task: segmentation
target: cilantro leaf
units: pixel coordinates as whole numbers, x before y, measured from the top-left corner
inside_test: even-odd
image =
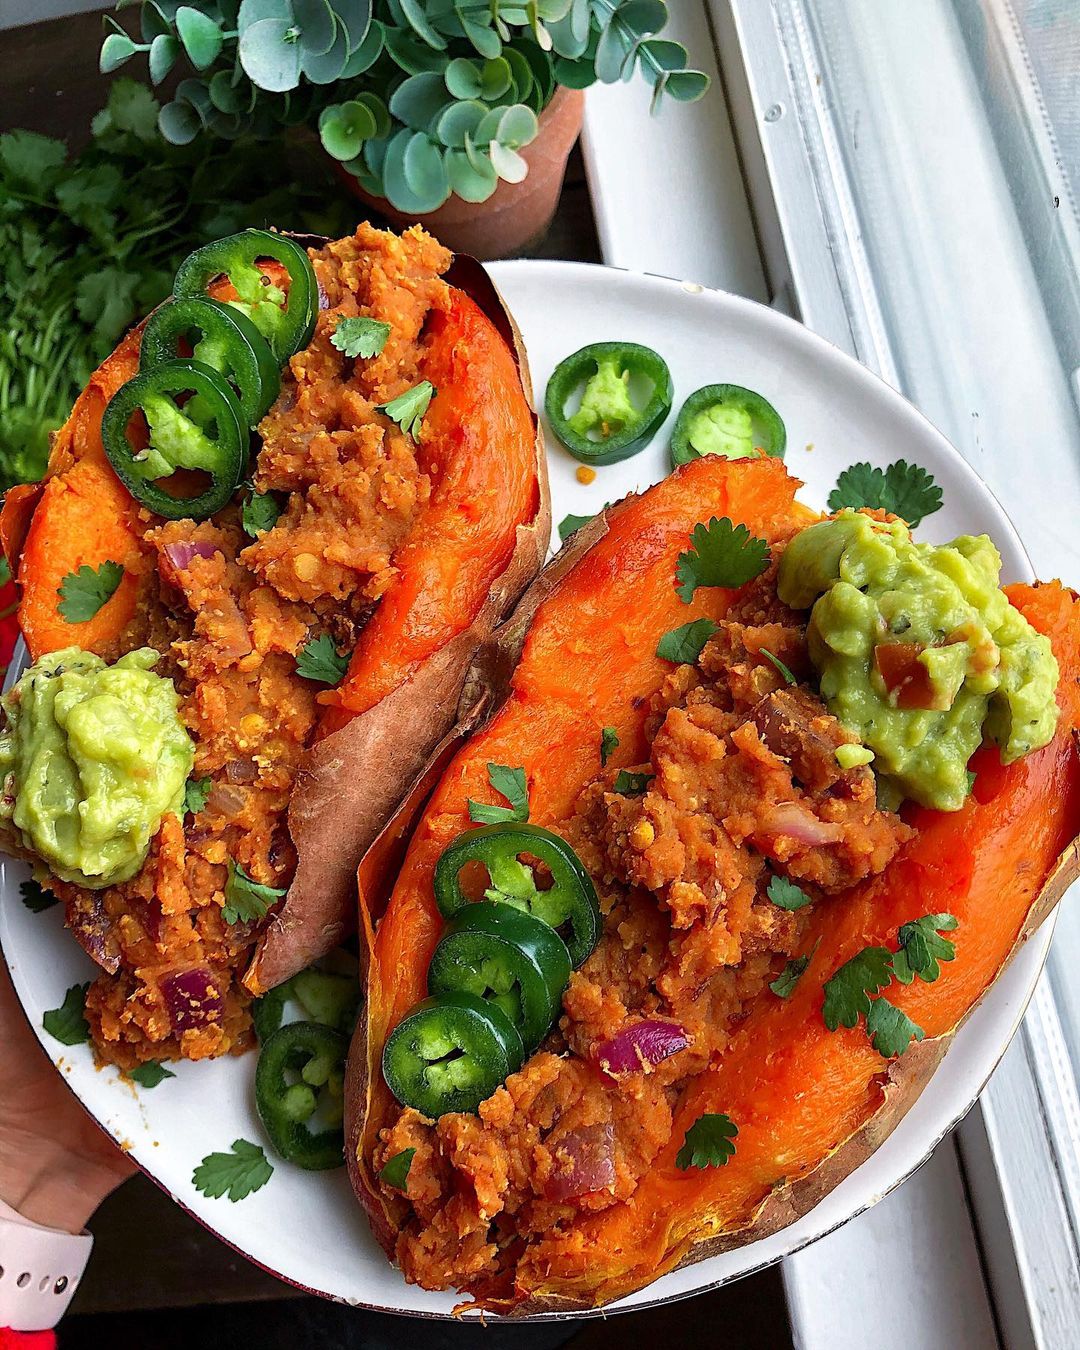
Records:
[[[620,770],[616,776],[613,785],[613,791],[625,796],[641,796],[647,791],[649,782],[656,776],[652,773],[642,772],[632,772],[625,770]]]
[[[44,178],[63,165],[68,153],[63,142],[32,131],[18,129],[0,135],[0,163],[6,176],[28,187],[39,187]]]
[[[506,821],[529,821],[529,807],[527,781],[524,768],[489,763],[487,767],[488,777],[491,787],[508,802],[509,806],[487,804],[468,799],[469,818],[475,823],[490,824]]]
[[[952,961],[955,956],[955,944],[950,940],[939,935],[942,931],[954,931],[958,926],[957,918],[947,912],[927,915],[902,925],[898,931],[899,950],[893,958],[892,965],[895,976],[904,985],[910,985],[917,974],[927,984],[936,981],[940,974],[940,961]]]
[[[252,492],[243,505],[241,516],[242,527],[249,537],[255,538],[274,527],[283,510],[273,494]]]
[[[96,569],[84,564],[64,577],[57,592],[60,598],[59,611],[68,623],[80,623],[92,619],[115,592],[124,574],[124,568],[115,561],[107,560]]]
[[[892,975],[891,960],[894,954],[884,947],[870,945],[840,966],[824,986],[825,996],[823,1010],[824,1021],[830,1031],[834,1031],[841,1025],[851,1028],[857,1024],[860,1015],[867,1016],[871,1008],[870,993],[875,993],[891,984]]]
[[[33,913],[39,913],[44,912],[58,903],[58,898],[50,892],[46,890],[35,880],[30,879],[20,883],[20,893],[23,904]]]
[[[788,685],[794,685],[798,682],[789,667],[770,651],[768,649],[760,648],[758,654],[768,660],[782,676]]]
[[[379,1172],[378,1177],[383,1183],[402,1192],[407,1192],[407,1181],[412,1162],[416,1152],[415,1148],[408,1148],[391,1157]]]
[[[224,904],[222,914],[225,924],[232,925],[244,921],[256,921],[262,919],[274,903],[286,894],[287,888],[277,888],[254,881],[240,865],[228,859],[228,875],[224,891]]]
[[[86,983],[69,988],[60,1008],[47,1011],[43,1017],[43,1029],[67,1047],[86,1043],[89,1039],[89,1029],[85,1016],[85,999],[90,984]]]
[[[126,1077],[140,1086],[149,1090],[157,1086],[166,1079],[177,1077],[174,1073],[157,1061],[151,1060],[126,1071]]]
[[[318,637],[310,639],[303,647],[296,661],[296,671],[301,677],[332,686],[337,686],[344,677],[349,665],[350,655],[338,652],[330,635],[324,634]]]
[[[704,617],[687,623],[667,632],[660,638],[655,652],[659,658],[682,664],[692,664],[696,662],[706,644],[718,629],[718,625],[708,618]]]
[[[800,957],[793,958],[788,961],[779,976],[768,984],[770,988],[777,996],[785,999],[790,997],[808,967],[820,944],[819,938],[811,951]]]
[[[211,778],[207,776],[202,778],[188,778],[185,788],[184,809],[184,814],[197,814],[205,808],[208,799],[212,784]]]
[[[251,1003],[250,1011],[255,1032],[260,1042],[264,1042],[281,1027],[284,1017],[285,1005],[293,995],[293,983],[291,979],[270,989]]]
[[[391,330],[391,324],[364,316],[339,318],[330,339],[331,344],[347,357],[369,359],[382,353]]]
[[[720,1113],[705,1113],[694,1122],[686,1132],[683,1144],[676,1156],[676,1166],[681,1170],[724,1166],[737,1150],[733,1141],[738,1134],[738,1128],[727,1115]]]
[[[798,910],[812,902],[812,898],[796,884],[789,879],[775,874],[770,880],[767,889],[768,898],[781,909],[791,912]]]
[[[923,1041],[925,1032],[898,1008],[882,996],[872,1001],[866,1020],[867,1033],[876,1051],[886,1059],[903,1054],[912,1040]]]
[[[233,1142],[231,1152],[215,1152],[205,1157],[192,1174],[192,1183],[198,1191],[209,1198],[220,1198],[227,1194],[230,1201],[235,1203],[263,1187],[273,1174],[274,1167],[267,1159],[262,1147],[241,1138]]]
[[[567,538],[596,517],[592,515],[583,515],[567,514],[559,524],[558,529],[560,540],[565,543]]]
[[[424,380],[394,399],[383,405],[378,405],[376,410],[382,412],[401,427],[402,431],[416,439],[420,435],[422,428],[422,417],[426,413],[432,398],[437,392],[430,381]]]
[[[854,464],[839,475],[836,487],[828,498],[829,509],[834,512],[846,508],[867,508],[882,509],[901,518],[911,527],[919,525],[924,518],[940,509],[942,502],[942,492],[929,472],[902,459],[891,464],[883,471],[864,461]]]
[[[611,755],[620,743],[616,728],[612,726],[606,726],[602,728],[601,737],[600,754],[601,766],[605,767]]]
[[[679,555],[676,568],[677,591],[684,603],[689,603],[696,589],[702,586],[736,588],[760,575],[769,564],[770,551],[766,541],[752,536],[744,524],[734,525],[730,518],[713,518],[707,524],[697,524],[691,535],[691,549]]]

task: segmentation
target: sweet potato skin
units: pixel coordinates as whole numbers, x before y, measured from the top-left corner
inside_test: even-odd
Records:
[[[1076,836],[1080,828],[1080,764],[1074,738],[1080,715],[1080,600],[1055,583],[1010,588],[1010,599],[1052,640],[1061,669],[1059,732],[1050,746],[1004,769],[994,751],[980,751],[974,796],[959,814],[913,811],[919,834],[882,876],[819,907],[804,950],[822,942],[792,997],[781,1001],[766,990],[717,1066],[696,1080],[679,1109],[669,1143],[630,1201],[587,1216],[519,1261],[513,1295],[483,1305],[512,1316],[598,1307],[640,1288],[667,1271],[773,1233],[803,1215],[876,1148],[908,1109],[942,1058],[956,1030],[1078,872]],[[644,750],[643,717],[633,700],[656,686],[655,638],[699,612],[700,591],[690,612],[670,594],[675,559],[652,553],[669,520],[668,506],[680,487],[690,490],[685,531],[708,514],[729,514],[767,537],[756,477],[783,470],[698,460],[641,498],[608,513],[607,533],[572,564],[553,583],[548,576],[506,701],[489,726],[454,759],[419,824],[388,909],[377,929],[362,903],[362,929],[369,945],[367,1018],[353,1045],[347,1103],[353,1185],[389,1253],[405,1210],[385,1203],[366,1166],[379,1128],[393,1108],[377,1068],[384,1036],[423,990],[424,973],[441,925],[429,886],[434,859],[465,824],[464,798],[482,792],[487,761],[525,765],[534,820],[551,824],[565,818],[579,787],[598,771],[599,727],[616,724],[621,739],[616,763],[635,763]],[[839,965],[867,944],[895,944],[899,924],[937,910],[957,915],[956,956],[936,983],[894,988],[888,996],[926,1030],[926,1039],[890,1063],[877,1056],[861,1027],[828,1032],[822,1018],[822,985]],[[688,1126],[705,1111],[724,1111],[740,1126],[736,1155],[724,1168],[682,1173],[673,1162]],[[716,592],[703,602],[717,618],[726,600]],[[773,509],[790,513],[790,494]]]

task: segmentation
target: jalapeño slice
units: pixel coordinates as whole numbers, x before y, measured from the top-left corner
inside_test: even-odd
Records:
[[[344,1067],[348,1045],[346,1036],[326,1026],[311,1022],[296,1022],[280,1028],[262,1045],[256,1069],[255,1096],[257,1111],[276,1150],[287,1160],[307,1170],[323,1170],[344,1165],[343,1098]],[[328,1127],[315,1130],[308,1127],[317,1109],[321,1109]]]
[[[601,342],[584,347],[561,362],[551,376],[546,389],[545,412],[557,437],[576,458],[589,465],[614,463],[634,455],[647,446],[671,410],[673,386],[669,368],[661,355],[646,346],[625,342]],[[570,412],[571,402],[580,391],[580,405]]]
[[[733,384],[715,384],[703,387],[690,395],[679,412],[671,438],[671,460],[675,467],[707,454],[714,454],[733,459],[749,457],[762,450],[768,455],[783,458],[786,446],[786,427],[773,406],[761,395],[752,390]]]

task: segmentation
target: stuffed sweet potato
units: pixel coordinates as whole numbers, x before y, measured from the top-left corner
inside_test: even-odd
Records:
[[[74,648],[110,663],[143,647],[159,654],[155,671],[174,687],[192,766],[184,794],[165,782],[141,865],[85,874],[54,860],[35,812],[13,800],[5,814],[6,846],[35,860],[42,879],[65,903],[69,926],[104,972],[88,992],[86,1009],[96,1053],[127,1068],[143,1059],[213,1056],[251,1044],[249,1001],[326,953],[355,925],[354,878],[359,858],[459,717],[463,678],[473,653],[540,567],[551,530],[542,449],[517,332],[480,265],[452,256],[419,228],[397,237],[362,225],[355,237],[305,249],[265,233],[257,264],[230,261],[248,235],[221,242],[193,281],[180,269],[174,306],[191,293],[216,299],[237,408],[245,393],[234,329],[248,316],[267,320],[247,345],[281,359],[280,393],[260,408],[253,460],[224,504],[186,519],[183,501],[208,502],[223,477],[230,401],[190,367],[212,359],[211,329],[150,321],[177,348],[167,366],[188,371],[190,394],[163,404],[156,386],[130,416],[113,412],[148,367],[144,324],[129,334],[93,377],[56,439],[45,484],[8,494],[0,529],[20,590],[19,620],[33,659]],[[304,277],[310,277],[308,332],[281,346]],[[19,749],[18,717],[30,707],[18,693],[8,710],[13,753]],[[150,479],[154,455],[172,475],[160,491]],[[115,678],[84,663],[85,680]],[[129,671],[126,689],[149,687]]]
[[[934,1071],[956,1030],[1076,873],[1075,837],[1080,829],[1080,600],[1058,583],[996,590],[997,555],[984,538],[936,550],[914,545],[901,521],[849,512],[822,525],[793,499],[797,484],[774,459],[731,462],[707,455],[583,529],[535,584],[501,635],[503,652],[522,650],[499,711],[451,761],[419,821],[384,913],[367,901],[368,867],[360,870],[367,999],[348,1065],[347,1148],[354,1186],[379,1240],[411,1282],[465,1291],[484,1308],[513,1315],[600,1307],[684,1264],[771,1233],[805,1212],[884,1139]],[[580,935],[561,858],[569,845],[583,870],[576,904],[595,887],[599,926],[588,958],[554,972],[562,1001],[539,1037],[526,1015],[532,972],[500,955],[493,909],[550,922],[573,953]]]

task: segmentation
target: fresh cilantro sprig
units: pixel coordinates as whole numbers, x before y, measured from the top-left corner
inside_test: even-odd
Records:
[[[898,933],[899,950],[893,958],[892,965],[895,976],[904,985],[910,985],[917,974],[927,984],[936,981],[941,973],[940,962],[954,960],[956,947],[951,940],[940,936],[942,932],[954,931],[958,926],[958,920],[948,912],[925,915],[900,927]]]
[[[330,338],[330,343],[347,357],[369,359],[381,354],[391,331],[391,324],[365,316],[340,317]]]
[[[155,1088],[164,1080],[177,1077],[174,1073],[157,1061],[150,1060],[126,1071],[126,1077],[133,1082],[147,1090]]]
[[[185,814],[197,814],[205,809],[212,785],[210,776],[199,778],[188,778],[185,787],[184,810]]]
[[[925,1035],[924,1030],[887,999],[882,996],[873,1000],[866,1018],[866,1030],[874,1049],[885,1059],[903,1054],[913,1040],[922,1041]]]
[[[61,1006],[45,1012],[42,1024],[45,1031],[55,1039],[67,1046],[73,1046],[85,1043],[89,1040],[89,1029],[85,1016],[85,1000],[89,985],[86,983],[69,988]]]
[[[825,984],[823,1014],[825,1024],[831,1032],[842,1025],[851,1029],[858,1024],[859,1018],[867,1016],[871,1008],[871,994],[876,994],[888,987],[892,980],[892,951],[882,946],[868,946],[841,965]]]
[[[262,1188],[269,1180],[274,1170],[261,1146],[242,1139],[233,1141],[230,1152],[209,1153],[194,1170],[191,1180],[197,1191],[210,1198],[220,1198],[227,1195],[230,1202],[235,1203]]]
[[[629,797],[643,795],[648,789],[649,782],[654,778],[656,774],[645,772],[634,772],[620,769],[615,778],[612,790],[616,793]]]
[[[273,528],[282,513],[282,508],[278,500],[271,493],[258,493],[253,491],[244,503],[241,514],[242,527],[249,537],[256,538]]]
[[[612,726],[604,726],[601,732],[600,757],[602,767],[606,767],[608,760],[620,743],[616,728]]]
[[[788,960],[778,977],[769,983],[769,989],[779,997],[785,999],[791,996],[808,967],[820,945],[819,938],[810,951],[804,955]]]
[[[350,660],[350,654],[339,653],[331,637],[326,633],[307,641],[296,658],[296,672],[303,678],[336,687],[345,676]]]
[[[889,465],[884,471],[865,462],[855,463],[839,475],[837,485],[828,498],[829,509],[834,512],[846,508],[864,508],[881,509],[902,519],[914,529],[927,516],[939,510],[942,504],[942,491],[928,471],[901,459]]]
[[[566,515],[558,525],[558,531],[561,542],[565,543],[567,538],[595,518],[593,515],[576,515],[571,513]]]
[[[736,588],[760,575],[767,568],[771,552],[766,541],[752,536],[744,524],[735,525],[728,517],[713,518],[706,524],[697,523],[691,535],[691,548],[679,555],[676,566],[677,592],[684,603],[689,603],[698,587]]]
[[[504,798],[509,805],[489,804],[467,799],[470,820],[479,824],[493,824],[508,821],[524,822],[529,820],[529,805],[527,780],[524,768],[488,763],[487,768],[488,780],[494,791]]]
[[[410,1147],[391,1157],[379,1172],[378,1177],[383,1183],[405,1193],[407,1189],[407,1181],[416,1149]]]
[[[811,903],[813,898],[788,878],[775,874],[770,880],[767,887],[767,894],[769,899],[780,908],[790,912],[798,910]]]
[[[75,572],[69,573],[63,578],[57,591],[60,601],[58,608],[61,615],[68,623],[81,623],[92,619],[116,591],[124,574],[123,566],[112,560],[106,560],[96,569],[86,564],[81,565]]]
[[[676,1167],[682,1170],[724,1166],[737,1151],[733,1141],[738,1135],[738,1128],[725,1113],[704,1113],[686,1131],[683,1144],[676,1156]]]
[[[430,381],[423,380],[394,399],[382,405],[378,405],[376,410],[381,412],[398,424],[404,433],[411,436],[414,440],[419,438],[422,428],[422,420],[436,391]]]
[[[694,664],[709,640],[718,630],[718,625],[708,618],[703,617],[666,632],[659,640],[655,653],[659,658],[681,664]]]
[[[222,914],[225,923],[231,926],[243,921],[257,921],[263,918],[274,903],[286,894],[287,888],[277,888],[254,881],[246,872],[242,866],[229,859]]]
[[[20,895],[23,903],[27,909],[36,914],[46,911],[58,903],[58,898],[35,880],[29,879],[20,883]]]

